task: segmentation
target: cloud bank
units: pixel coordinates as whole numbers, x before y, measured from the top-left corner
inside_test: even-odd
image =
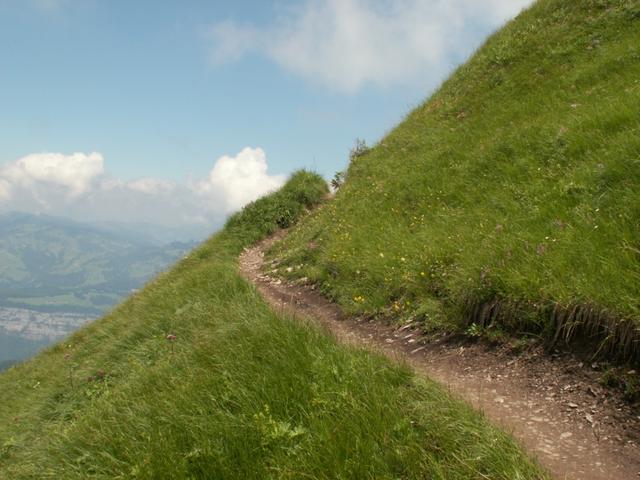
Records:
[[[217,160],[207,179],[199,182],[195,185],[195,191],[203,197],[215,200],[221,198],[226,212],[236,211],[248,203],[269,192],[277,189],[285,182],[285,176],[281,175],[270,176],[267,172],[267,162],[265,152],[260,148],[245,148],[236,157],[224,156]]]
[[[534,0],[306,0],[285,10],[274,24],[263,28],[226,21],[212,25],[205,35],[211,43],[211,60],[215,63],[234,61],[249,53],[265,56],[283,68],[312,82],[339,91],[351,93],[369,84],[381,87],[412,84],[424,85],[424,78],[440,79],[451,67],[451,59],[467,55],[482,36],[477,33],[495,28],[517,14]]]
[[[30,190],[35,193],[44,188],[57,188],[64,192],[70,197],[77,197],[86,192],[94,179],[104,173],[104,162],[101,154],[95,152],[90,154],[76,153],[68,156],[58,153],[44,153],[28,155],[0,168],[0,177],[8,184],[10,188],[15,187]]]
[[[60,153],[36,153],[0,165],[0,211],[20,210],[28,212],[67,216],[83,220],[146,222],[167,225],[194,224],[218,224],[230,213],[263,195],[280,187],[285,182],[285,175],[269,175],[266,154],[261,148],[251,148],[247,147],[235,156],[226,155],[217,159],[207,177],[193,181],[181,183],[150,177],[127,181],[112,176],[107,173],[103,156],[99,153],[75,153],[68,155]]]

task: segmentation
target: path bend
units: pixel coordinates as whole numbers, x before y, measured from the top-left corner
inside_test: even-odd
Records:
[[[600,387],[593,371],[574,358],[563,356],[550,356],[535,352],[520,356],[488,349],[481,345],[457,344],[427,340],[410,325],[398,327],[345,316],[339,307],[322,296],[312,287],[275,278],[263,272],[266,251],[287,233],[282,231],[244,251],[238,262],[243,277],[254,283],[266,300],[276,309],[312,319],[334,334],[339,341],[378,351],[395,361],[407,363],[418,373],[429,377],[446,386],[453,393],[483,412],[488,419],[511,433],[557,480],[621,480],[640,479],[640,420],[629,407]]]

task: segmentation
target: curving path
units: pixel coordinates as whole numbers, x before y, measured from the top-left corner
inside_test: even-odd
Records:
[[[282,231],[244,251],[239,260],[240,269],[245,278],[254,283],[265,298],[275,308],[315,320],[335,335],[338,340],[378,351],[397,361],[408,363],[419,373],[434,379],[484,413],[486,417],[514,435],[557,480],[615,480],[640,479],[640,416],[597,383],[597,365],[585,365],[573,357],[560,353],[546,355],[537,350],[516,355],[503,349],[493,349],[480,345],[425,338],[410,324],[399,328],[356,318],[345,317],[340,308],[323,297],[310,286],[287,282],[263,273],[265,260],[264,252],[287,233]]]

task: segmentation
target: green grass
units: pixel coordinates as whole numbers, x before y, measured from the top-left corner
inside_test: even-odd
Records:
[[[518,334],[535,334],[554,341],[581,339],[597,340],[593,349],[625,358],[640,357],[640,111],[640,2],[636,0],[541,0],[497,33],[426,102],[373,148],[352,158],[345,183],[335,198],[298,227],[274,253],[287,265],[301,266],[293,274],[308,277],[351,312],[419,318],[428,329],[505,329]]]
[[[488,425],[480,416],[429,381],[415,378],[408,368],[394,365],[378,355],[342,346],[310,324],[280,316],[268,308],[255,289],[238,275],[237,258],[242,249],[282,226],[288,226],[326,194],[326,184],[317,175],[298,172],[282,190],[251,205],[229,220],[224,230],[105,317],[78,331],[69,339],[0,375],[0,478],[15,479],[116,479],[278,478],[353,479],[523,479],[546,478],[507,435]]]

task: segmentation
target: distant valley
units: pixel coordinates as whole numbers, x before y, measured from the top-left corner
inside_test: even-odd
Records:
[[[35,354],[38,350],[47,345],[63,338],[81,326],[94,318],[93,316],[69,313],[47,313],[24,309],[8,308],[0,307],[0,371],[15,362]]]
[[[0,370],[13,362],[26,358],[44,346],[65,336],[86,322],[101,315],[151,278],[181,257],[195,245],[195,241],[171,241],[162,245],[163,240],[178,239],[179,231],[168,229],[162,236],[162,227],[154,227],[153,233],[146,227],[112,224],[101,226],[84,224],[60,218],[19,213],[0,214]]]

